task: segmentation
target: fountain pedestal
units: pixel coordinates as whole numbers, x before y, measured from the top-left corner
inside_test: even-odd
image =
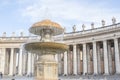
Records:
[[[47,55],[42,55],[39,57],[39,61],[37,63],[37,68],[36,72],[37,76],[36,74],[36,80],[58,80],[58,72],[57,63],[54,59],[54,55],[47,54],[49,55],[45,54]]]
[[[58,80],[57,66],[57,63],[55,62],[38,62],[37,65],[37,73],[36,80]]]

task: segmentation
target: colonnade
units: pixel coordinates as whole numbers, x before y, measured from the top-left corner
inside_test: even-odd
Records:
[[[5,64],[4,68],[2,72],[4,75],[11,75],[9,76],[18,75],[22,76],[25,75],[33,75],[34,71],[34,65],[33,67],[34,63],[35,60],[34,59],[35,55],[30,53],[25,52],[25,49],[24,51],[22,47],[20,48],[4,48],[5,58]]]
[[[119,70],[120,66],[120,42],[118,38],[113,38],[115,39],[107,40],[99,41],[95,41],[87,43],[75,44],[69,45],[69,50],[64,53],[58,54],[57,53],[58,60],[57,60],[59,65],[58,66],[59,72],[58,70],[60,76],[61,75],[103,75],[101,74],[105,75],[120,74],[120,68]]]
[[[98,75],[103,75],[101,74],[107,75],[116,74],[120,74],[120,39],[116,38],[114,38],[114,39],[98,41],[96,41],[84,43],[73,44],[69,45],[69,50],[65,52],[60,54],[56,54],[55,57],[55,58],[58,62],[58,71],[59,75],[93,75],[91,74]],[[4,57],[5,55],[4,67],[2,73],[5,75],[33,75],[35,67],[34,68],[35,61],[36,63],[37,56],[34,54],[33,54],[26,52],[22,47],[20,48],[0,48],[1,52],[5,54]]]

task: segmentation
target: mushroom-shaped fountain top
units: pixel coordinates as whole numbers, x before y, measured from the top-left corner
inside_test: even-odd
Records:
[[[44,20],[40,22],[38,22],[32,25],[32,26],[29,30],[30,32],[37,35],[41,35],[42,32],[43,34],[43,30],[52,30],[50,31],[53,36],[56,35],[62,34],[64,31],[64,29],[57,23],[47,19],[45,20]]]

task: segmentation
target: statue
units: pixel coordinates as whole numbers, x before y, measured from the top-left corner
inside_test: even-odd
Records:
[[[23,32],[20,32],[20,36],[23,37]]]
[[[2,37],[6,37],[6,32],[3,32],[3,33]]]
[[[102,26],[105,26],[105,21],[104,20],[100,21],[102,22]]]
[[[64,32],[63,33],[67,32],[66,31],[66,28],[64,26]]]
[[[94,29],[94,23],[91,23],[91,28]]]
[[[76,32],[76,25],[74,25],[73,28],[73,32]]]
[[[115,24],[116,22],[116,18],[114,16],[112,19],[112,23]]]
[[[85,27],[84,23],[82,26],[84,32]]]
[[[15,37],[15,32],[12,32],[12,37]]]

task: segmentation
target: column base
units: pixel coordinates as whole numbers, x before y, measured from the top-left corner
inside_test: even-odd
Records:
[[[94,73],[93,75],[98,75],[98,73]]]
[[[13,74],[9,74],[9,76],[13,76]]]
[[[67,74],[63,74],[63,76],[67,76]]]
[[[23,74],[19,74],[16,76],[23,76]]]
[[[83,73],[83,75],[88,75],[88,73]]]
[[[78,74],[73,74],[73,76],[76,76]]]
[[[105,75],[109,75],[109,73],[104,73],[106,74],[102,74]]]
[[[114,73],[118,75],[120,74],[119,72],[118,72]]]

